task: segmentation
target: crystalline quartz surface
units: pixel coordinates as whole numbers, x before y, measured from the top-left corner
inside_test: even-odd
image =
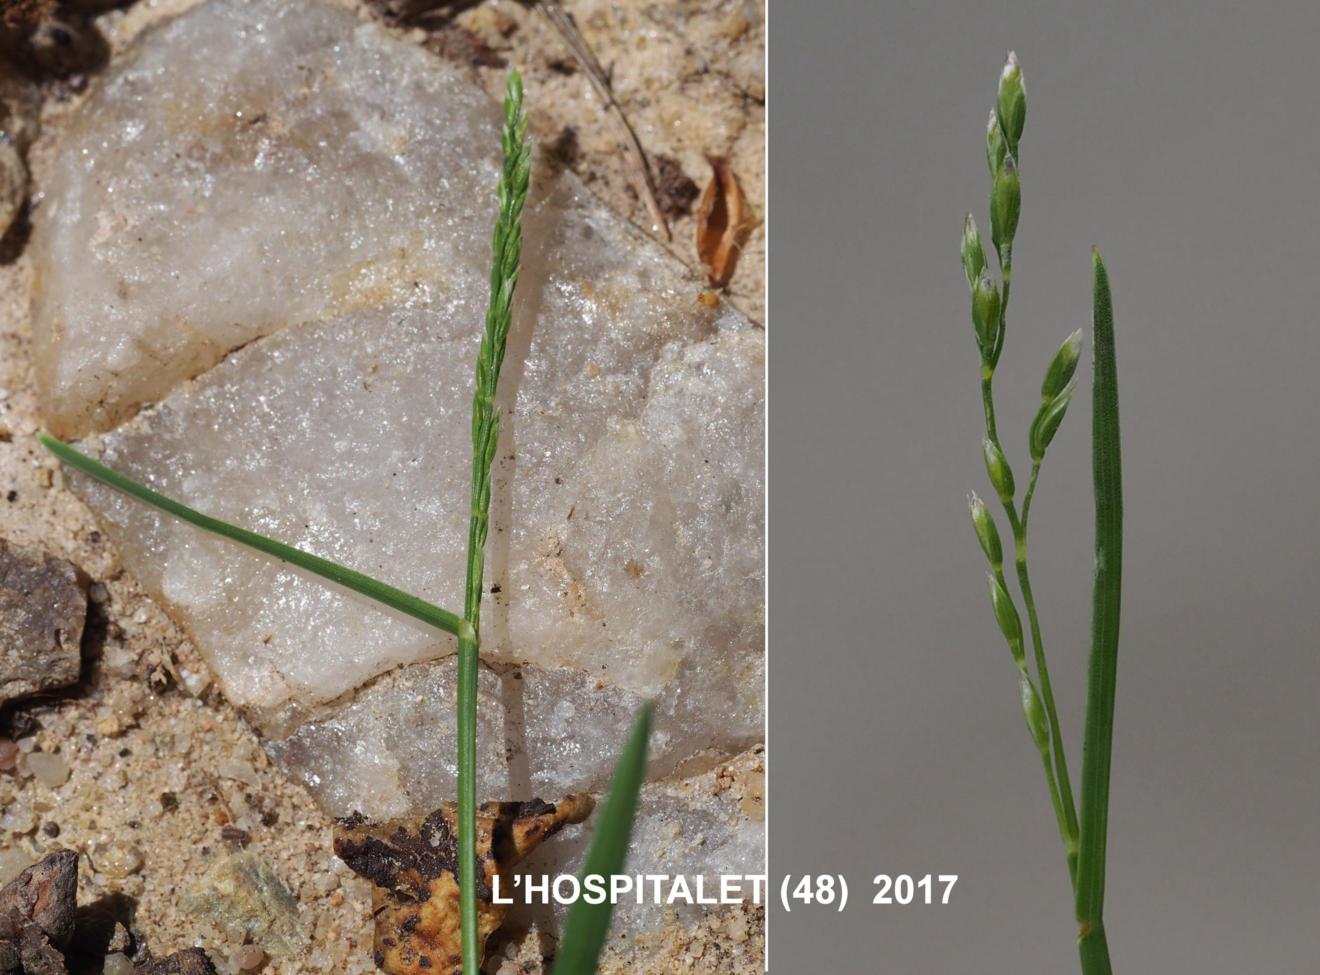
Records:
[[[575,669],[597,683],[663,699],[661,727],[703,746],[754,740],[760,720],[760,333],[732,327],[693,343],[661,343],[646,334],[588,336],[551,330],[544,318],[535,330],[500,454],[487,572],[494,593],[482,618],[486,659]],[[461,606],[466,529],[471,341],[465,334],[442,342],[432,310],[360,311],[342,319],[287,330],[242,350],[102,442],[105,462],[194,507],[360,569],[445,606]],[[401,664],[451,654],[453,639],[169,518],[81,478],[76,485],[103,516],[126,563],[196,638],[228,696],[273,732]],[[610,354],[610,340],[637,344],[628,366]],[[587,359],[603,363],[593,377]]]
[[[498,109],[438,60],[329,4],[215,0],[144,38],[137,53],[103,79],[67,136],[38,214],[35,325],[39,380],[50,424],[117,468],[194,507],[364,571],[448,608],[461,608],[469,493],[472,371],[486,300]],[[600,207],[572,176],[537,165],[526,220],[523,271],[501,388],[501,430],[486,573],[480,743],[484,795],[513,798],[603,787],[638,703],[658,699],[652,778],[668,776],[700,751],[731,755],[762,736],[763,334],[732,310],[699,303],[700,282],[627,224]],[[79,476],[72,483],[99,515],[128,568],[194,638],[228,697],[267,735],[271,752],[334,813],[356,808],[377,816],[425,812],[454,794],[453,638],[152,511]],[[760,825],[689,803],[682,815],[710,825],[701,869],[715,848],[759,858]],[[639,828],[638,844],[663,860],[674,818],[657,797]]]
[[[42,271],[34,302],[37,371],[48,423],[58,436],[106,427],[219,360],[229,349],[293,323],[403,299],[415,292],[444,302],[478,273],[490,241],[482,215],[487,213],[499,148],[490,131],[498,110],[482,92],[456,80],[435,58],[325,4],[232,1],[209,4],[161,28],[109,76],[73,123],[47,185],[34,242]]]

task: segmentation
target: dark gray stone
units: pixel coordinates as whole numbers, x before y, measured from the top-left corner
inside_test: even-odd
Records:
[[[0,705],[19,697],[64,687],[77,681],[81,672],[80,644],[86,617],[86,590],[74,565],[62,559],[17,548],[0,538]]]

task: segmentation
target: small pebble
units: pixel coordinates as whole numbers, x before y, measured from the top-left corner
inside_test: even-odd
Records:
[[[111,676],[122,678],[129,678],[133,676],[136,670],[138,659],[137,654],[129,647],[121,643],[108,642],[103,651],[102,665]]]
[[[265,964],[266,958],[264,950],[257,945],[245,945],[235,951],[232,956],[231,960],[234,968],[241,972],[250,972],[259,970]]]
[[[131,960],[123,953],[116,952],[106,956],[102,969],[103,975],[134,975],[134,966]]]
[[[316,891],[323,896],[327,896],[334,892],[339,886],[340,882],[338,876],[331,872],[318,875],[313,881]]]
[[[115,920],[111,936],[106,948],[108,953],[129,953],[132,946],[132,935],[122,923]]]
[[[182,667],[179,670],[179,675],[186,690],[195,697],[201,695],[210,684],[211,680],[209,672],[198,672]]]
[[[11,771],[16,767],[19,750],[17,744],[9,738],[0,738],[0,771]]]
[[[220,761],[217,766],[217,771],[222,777],[242,782],[254,788],[260,786],[260,780],[250,763],[237,759],[227,758]]]
[[[145,709],[147,696],[144,689],[136,685],[121,686],[111,697],[111,706],[115,714],[121,718],[127,720],[135,719]]]
[[[57,788],[67,783],[70,773],[69,768],[62,758],[57,755],[40,752],[34,752],[27,757],[27,766],[35,777],[42,783],[51,788]]]
[[[92,848],[91,858],[97,871],[113,878],[125,878],[139,871],[144,863],[141,851],[134,845],[120,841],[106,843],[98,844]]]
[[[17,835],[24,835],[31,832],[36,826],[36,821],[30,801],[24,796],[20,794],[20,798],[0,810],[0,830]]]

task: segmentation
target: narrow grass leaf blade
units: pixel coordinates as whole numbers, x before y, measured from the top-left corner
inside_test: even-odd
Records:
[[[38,440],[63,463],[123,493],[200,529],[256,550],[319,576],[454,635],[461,635],[465,627],[461,617],[375,579],[328,560],[201,513],[159,493],[104,465],[54,437],[43,432],[37,434]]]
[[[1110,966],[1103,922],[1108,809],[1120,610],[1122,542],[1122,508],[1119,416],[1111,298],[1107,270],[1097,250],[1094,254],[1094,341],[1093,468],[1096,514],[1092,634],[1084,744],[1076,905],[1082,968],[1086,975],[1108,975]]]
[[[581,871],[581,879],[594,875],[608,877],[622,873],[645,772],[647,745],[653,709],[649,701],[640,710],[616,767],[607,797],[598,818],[593,839]],[[590,904],[580,899],[571,907],[561,948],[552,975],[593,975],[609,929],[613,908],[608,898],[599,904]]]

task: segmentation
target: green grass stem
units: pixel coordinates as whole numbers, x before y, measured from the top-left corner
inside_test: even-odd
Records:
[[[480,617],[491,492],[491,472],[499,437],[499,417],[494,404],[512,316],[512,298],[518,281],[522,239],[521,216],[530,183],[530,148],[527,142],[521,77],[516,70],[510,70],[504,99],[502,137],[503,163],[497,190],[498,214],[493,233],[489,304],[477,364],[472,418],[473,470],[464,607],[464,618],[470,628],[459,641],[458,670],[458,797],[460,916],[464,975],[479,975],[480,944],[478,938],[476,839],[476,765],[477,677],[480,640]]]
[[[1039,693],[1035,692],[1023,650],[1022,627],[1000,563],[1002,546],[988,514],[975,497],[972,504],[973,524],[996,576],[991,592],[995,613],[1019,669],[1023,705],[1034,742],[1038,748],[1067,859],[1079,927],[1079,946],[1083,975],[1112,975],[1103,916],[1108,810],[1119,621],[1122,512],[1118,404],[1111,301],[1107,272],[1098,251],[1094,253],[1094,367],[1093,454],[1096,535],[1092,635],[1079,809],[1074,796],[1029,568],[1028,527],[1043,457],[1074,395],[1073,375],[1081,349],[1081,331],[1071,333],[1053,355],[1041,386],[1041,404],[1028,436],[1033,466],[1019,509],[1013,477],[998,434],[993,381],[1004,343],[1013,270],[1013,245],[1020,209],[1021,177],[1017,161],[1026,108],[1026,92],[1017,58],[1011,52],[1001,75],[997,103],[987,126],[986,154],[991,176],[991,226],[1001,284],[997,289],[989,272],[973,217],[965,218],[960,254],[971,293],[972,320],[980,354],[980,376],[985,427],[984,453],[988,472],[1012,530],[1017,589],[1025,608]]]

